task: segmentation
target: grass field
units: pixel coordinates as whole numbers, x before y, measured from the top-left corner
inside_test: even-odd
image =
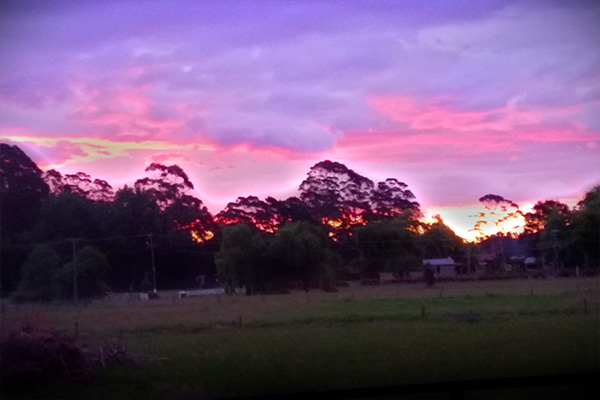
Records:
[[[127,304],[101,301],[84,306],[25,306],[3,305],[2,332],[14,329],[25,319],[33,320],[38,326],[74,332],[76,322],[81,341],[92,344],[104,338],[117,338],[135,353],[155,357],[155,361],[141,365],[108,369],[101,374],[95,385],[84,387],[55,387],[40,393],[23,393],[23,397],[72,398],[175,399],[247,396],[435,382],[585,373],[600,373],[600,340],[598,278],[579,279],[525,280],[516,281],[445,283],[429,289],[421,285],[350,286],[335,293],[314,292],[267,296],[218,296],[177,299],[174,293],[165,293],[160,300]],[[532,392],[525,389],[508,395],[512,397],[546,395],[573,397],[573,387],[565,387],[563,391]],[[500,396],[497,391],[485,394],[489,398]]]

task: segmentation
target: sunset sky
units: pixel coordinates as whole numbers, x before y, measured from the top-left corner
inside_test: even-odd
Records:
[[[320,1],[310,0],[288,1],[26,1],[0,1],[0,141],[18,145],[43,169],[55,168],[64,173],[86,172],[117,187],[142,177],[149,163],[178,164],[189,174],[198,195],[214,214],[237,197],[251,195],[284,198],[294,195],[312,164],[327,159],[338,161],[376,182],[392,177],[407,183],[428,215],[439,214],[462,236],[473,225],[479,197],[489,193],[501,195],[526,208],[539,200],[558,199],[573,204],[600,181],[600,3],[596,1]]]

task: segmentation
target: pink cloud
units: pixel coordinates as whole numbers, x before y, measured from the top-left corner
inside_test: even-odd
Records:
[[[361,159],[372,159],[377,161],[394,160],[400,159],[419,163],[423,162],[428,163],[442,161],[451,161],[468,157],[477,154],[493,153],[515,149],[515,144],[503,137],[495,135],[478,135],[472,132],[447,132],[437,133],[429,132],[423,133],[401,130],[390,130],[386,131],[364,131],[348,133],[338,140],[335,152],[340,158]]]
[[[571,143],[584,142],[588,148],[594,148],[590,144],[600,141],[600,133],[591,131],[583,124],[577,121],[576,116],[581,111],[581,106],[557,107],[518,107],[514,103],[502,108],[485,111],[463,110],[445,105],[447,98],[439,97],[426,101],[404,96],[376,96],[368,100],[374,109],[386,117],[400,124],[398,129],[354,131],[347,131],[337,142],[336,151],[342,156],[353,158],[373,157],[379,160],[403,158],[408,161],[431,160],[429,154],[436,151],[434,160],[452,160],[486,154],[527,151],[525,146],[535,143],[550,144]],[[509,156],[514,160],[516,155]]]
[[[572,122],[582,109],[582,105],[575,105],[560,107],[526,107],[518,104],[518,99],[510,101],[505,107],[481,111],[464,110],[446,105],[451,100],[451,96],[439,96],[429,99],[418,99],[407,96],[389,95],[385,96],[373,96],[368,100],[375,110],[390,119],[404,125],[413,130],[445,130],[465,132],[505,132],[515,130],[522,127],[563,125],[568,124],[571,128],[584,129],[583,125]]]
[[[591,132],[575,128],[568,129],[568,127],[558,128],[552,128],[546,129],[542,126],[539,127],[530,127],[514,132],[512,135],[514,139],[526,142],[549,143],[555,143],[576,142],[595,143],[600,141],[600,132]]]
[[[75,86],[77,95],[73,107],[75,111],[67,118],[72,122],[83,124],[90,130],[97,129],[105,135],[116,136],[123,138],[168,139],[176,137],[182,127],[184,116],[176,115],[158,115],[153,109],[155,102],[147,92],[148,88],[143,90],[133,88],[121,90],[117,89],[103,90],[87,83],[80,83]]]

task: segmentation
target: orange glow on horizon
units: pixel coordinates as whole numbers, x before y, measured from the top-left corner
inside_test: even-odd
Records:
[[[254,226],[261,231],[273,234],[277,233],[280,223],[278,220],[273,218],[268,221],[262,221],[257,219],[253,217],[248,221],[244,221],[238,218],[215,217],[214,221],[218,224],[227,225],[233,225],[239,223],[247,223]]]
[[[202,221],[197,219],[185,225],[181,225],[175,221],[175,229],[182,231],[187,231],[194,242],[199,244],[211,240],[215,236],[213,231],[204,227]]]
[[[193,241],[200,244],[210,240],[214,237],[214,233],[213,232],[209,230],[201,231],[194,230],[190,230],[190,237],[191,235]]]
[[[453,207],[432,207],[425,211],[423,217],[420,221],[426,223],[431,223],[435,222],[434,215],[440,215],[447,226],[454,231],[456,235],[462,238],[467,242],[478,242],[488,237],[493,236],[499,233],[516,236],[523,232],[525,223],[524,215],[531,210],[533,203],[527,203],[520,208],[520,212],[513,217],[505,218],[499,218],[497,214],[488,212],[482,205],[459,206]]]
[[[111,159],[131,156],[130,152],[135,151],[195,150],[215,151],[216,147],[209,144],[175,144],[164,141],[124,141],[104,139],[89,137],[42,137],[11,135],[1,135],[0,139],[7,140],[17,143],[30,143],[40,147],[56,147],[62,143],[67,143],[78,146],[79,150],[85,155],[74,155],[61,163],[45,166],[49,169],[58,169],[70,164],[83,163],[87,163],[101,159]]]
[[[367,225],[367,221],[365,221],[362,214],[352,213],[348,212],[343,214],[341,218],[331,219],[325,217],[321,219],[321,223],[330,227],[334,230],[328,232],[328,236],[334,241],[338,241],[339,237],[338,232],[348,231],[347,235],[352,236],[352,229],[358,226],[362,226]]]

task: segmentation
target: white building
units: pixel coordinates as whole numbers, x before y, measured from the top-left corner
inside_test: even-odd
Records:
[[[432,267],[436,276],[439,277],[445,277],[456,276],[455,262],[450,256],[445,258],[425,259],[423,261],[423,265],[426,266],[428,265]]]

